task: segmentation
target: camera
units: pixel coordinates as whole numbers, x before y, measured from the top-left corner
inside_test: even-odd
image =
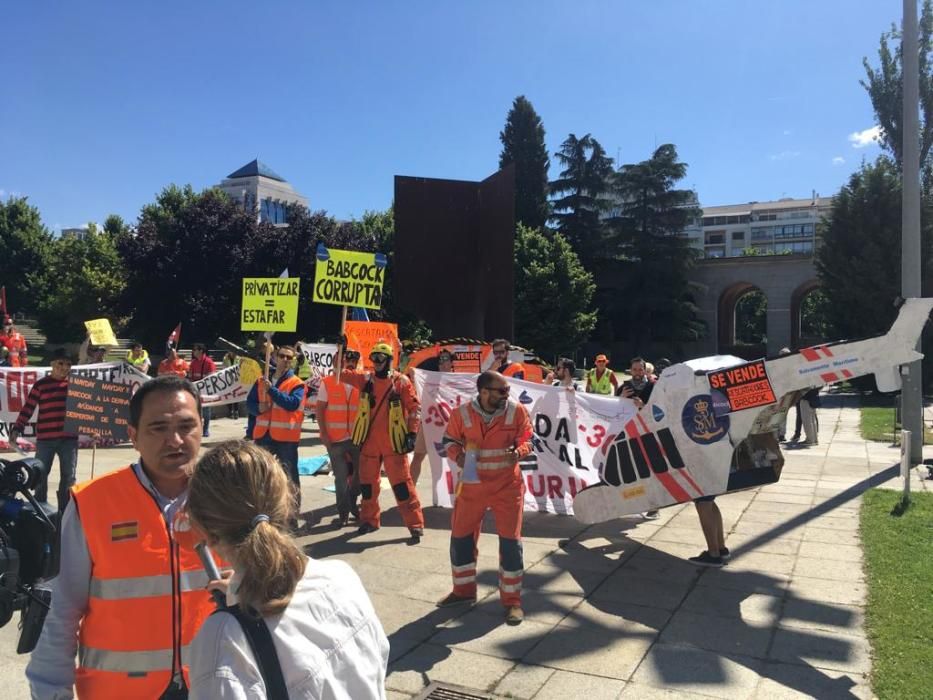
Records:
[[[58,574],[59,560],[58,513],[45,504],[36,501],[32,493],[46,470],[41,462],[30,457],[14,461],[0,459],[0,627],[8,624],[15,611],[21,611],[21,633],[17,649],[17,653],[30,653],[35,646],[51,602],[51,590],[41,583]]]

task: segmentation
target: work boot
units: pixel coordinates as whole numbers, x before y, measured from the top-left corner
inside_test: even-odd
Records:
[[[410,535],[414,543],[419,543],[423,536],[424,532],[423,528],[409,528]]]
[[[507,624],[512,626],[520,624],[524,618],[524,614],[522,608],[517,605],[513,606],[507,606],[505,620]]]
[[[371,533],[376,531],[380,528],[365,521],[356,531],[358,535],[363,535]]]
[[[452,592],[436,603],[436,607],[443,608],[463,604],[474,604],[476,601],[476,597],[462,596]]]

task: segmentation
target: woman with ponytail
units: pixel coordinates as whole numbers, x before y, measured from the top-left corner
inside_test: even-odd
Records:
[[[193,525],[205,533],[207,544],[235,570],[227,585],[215,581],[211,587],[227,591],[228,601],[255,618],[261,618],[270,632],[289,698],[385,699],[384,686],[389,644],[375,611],[357,575],[344,561],[312,560],[303,553],[289,533],[293,502],[287,476],[270,453],[251,443],[233,441],[222,443],[204,455],[195,467],[189,485],[188,512]],[[271,698],[240,622],[232,614],[216,613],[207,619],[193,642],[190,657],[190,700]]]

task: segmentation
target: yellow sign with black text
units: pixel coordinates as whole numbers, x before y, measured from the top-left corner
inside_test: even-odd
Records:
[[[274,331],[295,332],[297,325],[299,294],[299,278],[244,278],[242,288],[241,331]]]
[[[316,262],[313,301],[323,303],[372,309],[379,309],[381,305],[382,292],[387,261],[385,255],[378,253],[368,253],[330,249],[319,243],[316,252]]]

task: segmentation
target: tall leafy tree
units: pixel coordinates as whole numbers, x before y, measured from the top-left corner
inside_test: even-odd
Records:
[[[690,221],[700,215],[695,195],[691,190],[677,188],[677,184],[686,176],[687,165],[680,161],[674,144],[666,144],[659,147],[648,160],[622,166],[615,176],[614,190],[618,203],[618,214],[611,219],[612,237],[609,247],[618,261],[617,273],[621,281],[612,296],[610,313],[615,332],[631,341],[636,352],[646,351],[652,341],[690,341],[701,337],[705,327],[696,319],[696,308],[691,295],[687,274],[697,255],[682,233]]]
[[[515,245],[515,342],[534,350],[546,359],[552,359],[561,354],[572,356],[578,347],[587,340],[596,323],[596,312],[591,306],[595,285],[592,274],[584,269],[570,245],[559,233],[547,237],[538,230],[519,225],[516,232]]]
[[[545,132],[541,119],[525,96],[517,96],[507,116],[505,127],[500,133],[502,148],[499,159],[499,167],[503,168],[510,164],[515,163],[515,220],[531,228],[544,228],[550,212],[548,198],[548,173],[550,162],[545,143]]]
[[[120,326],[119,304],[125,284],[125,273],[122,260],[117,249],[117,233],[105,229],[101,230],[91,223],[85,236],[60,238],[53,241],[49,263],[48,292],[40,302],[37,314],[40,327],[51,342],[65,342],[83,338],[85,331],[83,321],[106,316]]]
[[[893,301],[899,296],[901,287],[901,184],[898,166],[886,156],[881,156],[873,163],[863,164],[834,198],[831,210],[819,227],[821,243],[814,259],[825,298],[823,309],[831,337],[851,339],[879,334],[887,331],[897,314]],[[933,198],[926,192],[922,200],[921,230],[923,294],[928,297],[933,290]],[[931,378],[933,344],[927,332],[923,340],[925,356],[923,374],[928,383]]]
[[[903,130],[902,126],[903,92],[903,83],[901,31],[893,24],[891,29],[881,35],[878,53],[879,64],[877,68],[872,67],[867,57],[862,59],[867,78],[860,82],[869,95],[877,120],[882,129],[881,139],[884,146],[899,164],[902,158]],[[930,170],[929,156],[930,149],[933,144],[933,3],[929,0],[924,0],[919,21],[919,62],[921,167]]]
[[[550,183],[550,189],[555,196],[552,200],[552,219],[557,230],[574,249],[586,269],[592,270],[597,259],[601,258],[605,229],[603,219],[613,204],[609,196],[613,173],[612,162],[598,141],[589,134],[579,137],[571,133],[555,155],[563,168],[558,179]]]
[[[6,287],[9,312],[33,313],[37,310],[48,289],[48,267],[52,246],[52,236],[42,223],[40,214],[37,208],[29,204],[26,197],[10,197],[5,202],[0,199],[0,280]]]

